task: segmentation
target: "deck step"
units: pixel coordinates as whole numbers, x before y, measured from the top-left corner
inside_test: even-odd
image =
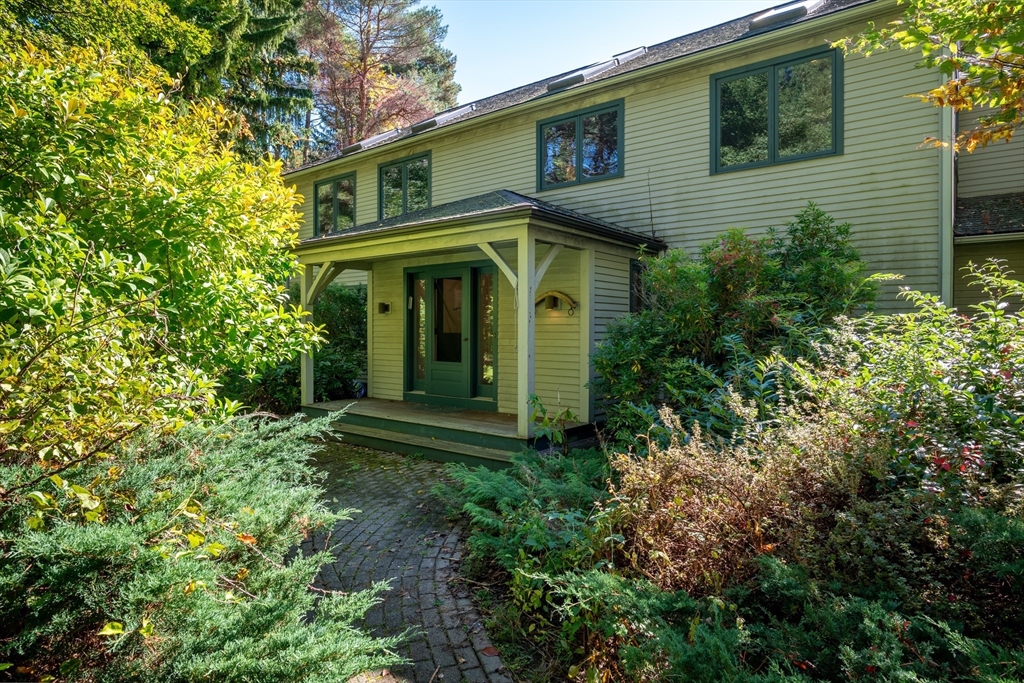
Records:
[[[503,466],[509,462],[512,452],[508,450],[491,448],[391,430],[380,429],[341,421],[333,421],[332,426],[343,436],[343,440],[350,443],[409,454],[422,453],[424,456],[445,461],[454,461],[492,466]]]

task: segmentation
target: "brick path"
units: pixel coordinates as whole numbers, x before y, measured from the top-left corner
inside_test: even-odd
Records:
[[[362,590],[383,579],[392,581],[382,603],[368,611],[365,626],[382,635],[394,635],[410,629],[414,634],[398,652],[413,663],[361,677],[358,681],[397,681],[408,683],[512,683],[485,632],[482,620],[470,598],[470,591],[458,578],[458,567],[463,551],[461,522],[453,526],[443,515],[443,506],[430,495],[430,489],[444,477],[441,463],[345,445],[332,444],[316,458],[328,475],[326,500],[331,507],[360,509],[351,521],[340,522],[332,532],[331,542],[337,562],[323,567],[319,581],[324,588],[349,591]]]

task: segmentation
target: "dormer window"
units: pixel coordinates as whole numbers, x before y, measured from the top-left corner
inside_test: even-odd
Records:
[[[314,236],[329,234],[355,226],[355,174],[351,173],[316,183],[314,191],[315,200],[314,209]]]
[[[711,76],[712,174],[768,165],[842,153],[842,54],[837,50],[816,50]]]
[[[430,152],[379,165],[379,216],[381,220],[430,207],[431,173]]]
[[[618,101],[543,120],[538,123],[538,191],[576,184],[623,176],[623,100]]]

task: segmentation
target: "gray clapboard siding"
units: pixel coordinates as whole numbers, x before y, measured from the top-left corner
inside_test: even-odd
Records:
[[[997,142],[983,148],[978,148],[972,153],[962,153],[958,155],[957,166],[957,196],[966,197],[994,195],[1019,192],[1024,192],[1024,133],[1019,132],[1008,142]],[[959,130],[967,130],[974,127],[980,117],[985,115],[990,110],[975,110],[959,113]]]

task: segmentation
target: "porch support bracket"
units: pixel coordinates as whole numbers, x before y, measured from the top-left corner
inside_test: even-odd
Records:
[[[309,290],[303,298],[302,305],[307,308],[311,306],[326,288],[345,268],[340,262],[328,262],[323,264],[310,285]]]
[[[477,245],[499,268],[505,275],[511,284],[514,290],[518,288],[518,278],[516,273],[508,264],[504,259],[490,243],[482,242]]]
[[[538,287],[548,268],[563,248],[562,244],[552,244],[549,248],[541,262],[536,269],[534,279],[534,287]]]

